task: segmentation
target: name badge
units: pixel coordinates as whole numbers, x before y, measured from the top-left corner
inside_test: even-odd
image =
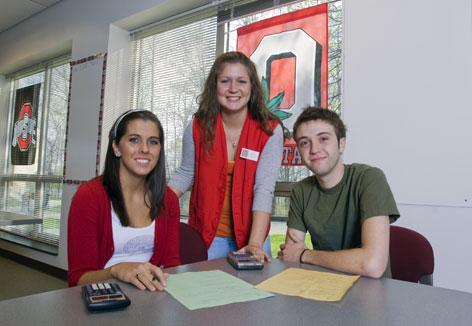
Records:
[[[259,152],[250,149],[244,148],[242,148],[241,151],[240,157],[246,159],[251,160],[256,162],[258,161],[259,153]]]

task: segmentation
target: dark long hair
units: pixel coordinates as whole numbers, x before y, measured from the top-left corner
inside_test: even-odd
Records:
[[[211,146],[215,136],[215,123],[217,115],[220,111],[220,105],[217,98],[217,79],[224,68],[225,64],[240,63],[245,67],[249,76],[251,85],[251,95],[248,104],[248,111],[251,117],[258,122],[263,130],[271,136],[273,133],[268,122],[275,120],[280,122],[280,119],[266,107],[264,99],[264,92],[258,77],[257,70],[254,64],[245,54],[235,51],[220,54],[213,64],[205,83],[204,89],[199,98],[199,107],[195,115],[203,127],[204,133],[204,139],[208,150]]]
[[[123,135],[126,133],[127,127],[130,121],[138,119],[154,122],[158,128],[161,146],[159,158],[155,167],[146,177],[146,187],[149,200],[146,204],[150,209],[150,214],[151,220],[155,219],[162,207],[166,186],[165,163],[164,136],[164,132],[161,124],[155,114],[150,111],[144,110],[129,110],[124,113],[116,120],[109,133],[109,141],[107,150],[103,175],[103,183],[108,195],[111,199],[112,205],[123,226],[129,226],[129,216],[125,206],[119,175],[120,163],[120,158],[115,155],[112,145],[113,141],[118,144]]]

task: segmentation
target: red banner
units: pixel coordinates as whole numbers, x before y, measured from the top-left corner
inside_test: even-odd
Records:
[[[249,56],[256,65],[261,78],[263,87],[266,91],[266,103],[269,109],[280,117],[285,127],[291,132],[294,123],[303,108],[309,105],[314,106],[327,107],[328,95],[328,26],[327,3],[274,17],[238,28],[237,49]],[[284,145],[284,155],[282,165],[303,165],[293,139],[288,139]]]
[[[31,165],[35,163],[37,135],[36,135],[38,110],[39,104],[39,97],[41,84],[36,84],[16,90],[15,105],[15,109],[12,132],[11,153],[11,161],[13,165]]]

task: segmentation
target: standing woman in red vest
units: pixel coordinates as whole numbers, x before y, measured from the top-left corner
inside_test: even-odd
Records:
[[[208,249],[208,259],[224,257],[231,251],[239,250],[251,253],[262,261],[270,258],[270,242],[268,236],[275,184],[280,169],[283,145],[283,133],[281,123],[277,116],[270,112],[265,105],[263,92],[254,63],[241,52],[228,52],[219,56],[214,63],[207,78],[204,89],[200,97],[199,109],[184,133],[183,142],[182,164],[170,181],[170,186],[180,198],[192,185],[189,212],[189,224],[201,234]]]

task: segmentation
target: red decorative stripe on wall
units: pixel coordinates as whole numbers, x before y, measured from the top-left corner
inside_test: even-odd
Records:
[[[107,54],[108,53],[98,53],[98,54],[91,56],[90,56],[76,60],[70,62],[71,67],[72,66],[85,63],[87,62],[101,58],[105,58]]]
[[[100,167],[101,142],[102,131],[103,119],[104,97],[105,93],[106,73],[107,55],[107,54],[105,53],[103,57],[102,79],[101,86],[99,114],[98,125],[97,147],[96,164],[96,175],[97,177],[100,173],[99,169]]]
[[[71,93],[72,77],[72,64],[70,64],[69,84],[69,88],[67,104],[66,125],[66,131],[65,129],[66,134],[64,148],[64,152],[63,173],[63,177],[65,180],[66,175],[66,171],[67,153],[67,148],[68,138],[70,114]]]

